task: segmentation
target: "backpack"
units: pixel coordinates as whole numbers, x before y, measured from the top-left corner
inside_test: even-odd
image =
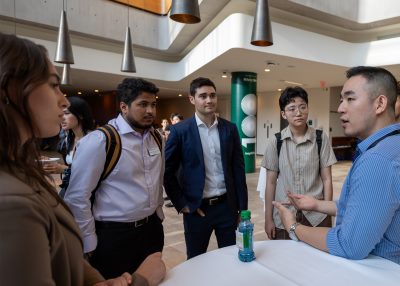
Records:
[[[322,143],[322,130],[318,129],[316,129],[316,144],[317,142],[319,161],[320,159],[320,155]],[[279,133],[275,133],[275,136],[277,140],[277,144],[278,162],[279,160],[280,151],[281,149],[283,140],[281,138],[281,132],[277,132]]]
[[[103,126],[96,129],[96,130],[100,131],[105,135],[106,139],[106,160],[104,166],[103,171],[97,184],[95,188],[92,192],[90,200],[92,207],[94,202],[96,192],[100,185],[102,181],[106,179],[113,170],[118,162],[120,158],[122,149],[120,136],[115,127],[109,124]],[[160,134],[157,131],[151,130],[149,132],[153,137],[160,150],[162,155],[162,139]]]

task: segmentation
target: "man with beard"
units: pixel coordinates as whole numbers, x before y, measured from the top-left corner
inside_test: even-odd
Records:
[[[235,230],[237,226],[238,212],[247,209],[248,197],[244,166],[244,160],[238,130],[234,124],[215,115],[217,104],[216,88],[213,82],[206,78],[197,78],[191,82],[189,99],[195,108],[195,116],[170,127],[170,134],[166,146],[166,164],[164,180],[165,189],[178,213],[183,213],[186,246],[188,259],[206,252],[211,234],[214,230],[219,248],[235,244]]]
[[[121,154],[112,172],[104,179],[102,175],[106,160],[106,137],[104,133],[98,130],[92,132],[79,141],[74,159],[69,186],[66,192],[65,200],[71,209],[80,228],[84,245],[84,251],[87,255],[91,264],[100,271],[104,277],[115,277],[125,272],[133,273],[144,259],[151,253],[162,251],[164,243],[164,236],[162,222],[163,217],[162,206],[163,202],[162,189],[164,166],[162,151],[164,144],[152,127],[156,114],[156,95],[159,89],[152,83],[142,79],[126,78],[118,87],[117,93],[121,113],[108,123],[118,132],[121,144]],[[91,199],[92,191],[96,190],[93,204]]]

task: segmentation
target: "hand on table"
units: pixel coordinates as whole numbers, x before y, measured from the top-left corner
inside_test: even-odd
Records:
[[[136,271],[135,273],[139,274],[147,280],[150,286],[153,286],[157,285],[162,281],[166,274],[166,268],[164,263],[162,259],[161,258],[161,252],[157,252],[148,256],[142,263]]]
[[[93,286],[127,286],[131,284],[132,282],[132,277],[129,273],[125,272],[120,276],[116,278],[112,279],[109,279],[105,281],[94,284]]]

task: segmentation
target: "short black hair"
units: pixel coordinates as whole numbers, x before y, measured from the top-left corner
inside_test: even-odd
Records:
[[[117,96],[119,102],[123,102],[129,106],[142,92],[147,92],[153,94],[157,94],[159,90],[156,85],[150,82],[140,78],[126,78],[117,86]]]
[[[394,109],[394,108],[399,90],[398,84],[396,78],[387,70],[383,68],[378,67],[364,66],[359,66],[348,69],[345,76],[349,79],[355,76],[361,76],[366,79],[368,85],[368,89],[369,95],[373,100],[380,95],[385,95],[388,99],[388,105]]]
[[[302,88],[298,86],[294,86],[296,87],[288,87],[284,90],[283,90],[279,99],[279,104],[281,112],[282,111],[284,111],[285,107],[292,102],[293,102],[296,97],[300,97],[301,98],[308,104],[308,95],[306,91]]]
[[[212,86],[216,91],[216,87],[214,83],[208,78],[198,77],[191,82],[190,87],[190,95],[193,96],[195,95],[197,89],[203,86]]]

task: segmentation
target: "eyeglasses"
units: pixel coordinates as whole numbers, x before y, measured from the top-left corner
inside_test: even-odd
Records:
[[[308,107],[307,104],[301,104],[297,106],[292,106],[284,110],[286,111],[286,112],[294,114],[298,111],[301,113],[306,113],[308,111]]]

